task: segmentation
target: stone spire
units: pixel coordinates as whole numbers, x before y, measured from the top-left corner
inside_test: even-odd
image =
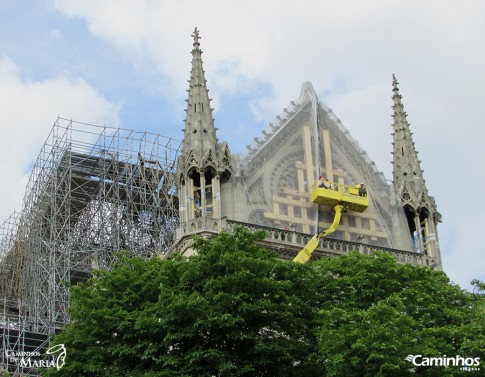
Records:
[[[417,152],[402,101],[402,97],[399,93],[398,82],[394,74],[393,76],[393,129],[393,186],[396,193],[401,199],[408,222],[410,232],[417,250],[435,257],[436,265],[441,268],[441,262],[436,225],[441,221],[441,215],[437,210],[434,198],[429,196]]]
[[[393,181],[395,192],[400,193],[406,187],[407,191],[412,191],[408,194],[419,194],[423,191],[427,191],[426,188],[415,145],[412,139],[412,135],[402,101],[402,97],[399,93],[398,82],[394,74],[393,76],[393,116],[394,120],[393,125],[393,153],[394,157],[393,162]]]
[[[209,152],[214,149],[217,143],[216,132],[208,91],[202,63],[199,32],[196,27],[193,33],[192,66],[190,75],[187,104],[185,125],[184,132],[184,140],[182,154],[187,158],[191,152],[199,163],[204,159]]]
[[[226,142],[218,143],[206,81],[201,56],[199,31],[196,27],[193,33],[192,65],[190,76],[182,152],[178,160],[177,167],[180,224],[177,231],[177,239],[174,244],[174,250],[187,255],[192,254],[191,241],[193,234],[201,234],[205,236],[220,231],[226,210],[225,205],[225,198],[228,194],[223,195],[229,180],[235,169],[235,163]]]

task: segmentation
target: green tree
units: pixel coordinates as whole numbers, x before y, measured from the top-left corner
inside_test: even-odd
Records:
[[[310,356],[317,348],[315,328],[317,321],[317,296],[310,288],[314,273],[311,267],[284,261],[254,242],[264,237],[263,233],[252,234],[244,228],[236,228],[234,234],[222,233],[212,240],[195,239],[194,246],[198,254],[189,258],[175,257],[170,260],[132,258],[122,257],[113,267],[112,271],[98,271],[87,283],[72,287],[71,323],[55,339],[55,343],[64,343],[67,350],[66,365],[59,371],[49,370],[47,375],[72,376],[315,376],[318,371]]]
[[[170,260],[131,258],[122,255],[111,271],[96,271],[89,282],[72,287],[71,323],[54,339],[54,343],[63,343],[67,350],[66,363],[60,371],[49,369],[45,376],[351,376],[474,376],[484,372],[484,366],[478,371],[463,371],[458,368],[414,366],[404,358],[409,355],[481,357],[483,361],[485,313],[484,284],[476,281],[476,293],[467,292],[452,284],[443,272],[396,262],[394,258],[382,252],[366,256],[355,252],[305,265],[282,260],[255,242],[265,237],[263,233],[251,233],[243,228],[236,228],[233,234],[222,233],[210,240],[195,237],[194,246],[198,254],[187,259],[176,255]]]
[[[396,262],[395,258],[383,253],[377,253],[367,256],[354,252],[342,257],[323,260],[315,264],[322,272],[320,281],[325,297],[321,307],[321,324],[319,342],[320,357],[327,376],[439,376],[482,375],[483,371],[470,372],[455,368],[414,366],[404,358],[408,355],[422,355],[428,357],[439,357],[459,355],[469,357],[482,357],[485,344],[483,313],[479,315],[483,302],[483,296],[469,293],[452,284],[443,272]]]

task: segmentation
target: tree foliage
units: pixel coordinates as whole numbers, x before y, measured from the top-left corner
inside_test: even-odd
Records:
[[[414,366],[404,358],[408,355],[422,355],[428,357],[456,356],[479,357],[485,343],[484,323],[479,317],[483,318],[483,296],[471,294],[452,284],[443,272],[406,264],[400,264],[392,257],[383,253],[377,253],[367,256],[354,252],[340,258],[332,258],[318,262],[327,296],[322,304],[319,345],[320,355],[327,376],[445,376],[474,375],[469,372],[456,368]]]
[[[198,255],[187,258],[176,256],[170,260],[133,258],[121,256],[111,271],[96,271],[88,282],[71,288],[72,304],[70,310],[72,321],[53,341],[58,344],[63,343],[67,350],[66,364],[61,370],[49,369],[45,375],[52,376],[357,376],[473,375],[455,368],[415,367],[403,358],[411,353],[430,356],[457,355],[478,357],[485,346],[483,294],[466,292],[451,284],[444,273],[421,267],[399,264],[384,252],[366,256],[354,253],[305,265],[284,261],[255,242],[263,238],[264,233],[251,233],[244,228],[236,228],[233,234],[221,233],[211,241],[196,237],[193,243]]]
[[[54,375],[78,376],[312,376],[317,370],[308,355],[317,348],[315,331],[315,299],[304,287],[311,283],[311,268],[281,260],[254,241],[263,237],[262,233],[253,234],[242,228],[237,228],[233,235],[222,233],[212,241],[196,238],[193,245],[199,254],[189,258],[175,257],[170,260],[131,258],[123,257],[113,267],[112,271],[99,271],[86,283],[72,288],[71,322],[54,342],[64,343],[68,352],[67,364],[58,372],[48,371]]]

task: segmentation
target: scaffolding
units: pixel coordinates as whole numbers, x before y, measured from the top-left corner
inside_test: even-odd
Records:
[[[39,375],[35,368],[29,362],[29,358],[35,359],[43,356],[44,352],[48,345],[49,339],[48,335],[34,332],[30,330],[32,326],[29,322],[29,317],[24,306],[20,302],[13,300],[8,300],[4,298],[0,303],[0,376],[3,376],[6,371],[11,376],[37,376]]]
[[[176,195],[175,176],[176,163],[181,142],[155,134],[93,125],[58,118],[34,165],[29,179],[21,213],[14,213],[0,228],[0,297],[18,302],[29,325],[29,331],[42,334],[52,334],[68,323],[69,290],[65,282],[75,283],[86,280],[92,269],[109,269],[116,256],[115,252],[125,250],[135,256],[150,257],[164,254],[172,243],[178,220],[178,199]]]
[[[16,283],[19,283],[13,278],[16,276],[21,264],[21,249],[19,239],[17,236],[17,232],[19,228],[20,213],[15,212],[0,225],[0,298],[5,298],[11,292],[17,291]]]

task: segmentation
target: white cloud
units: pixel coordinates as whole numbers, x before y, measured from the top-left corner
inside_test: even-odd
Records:
[[[463,43],[474,39],[475,29],[482,28],[479,15],[485,7],[475,0],[459,7],[438,1],[421,2],[417,0],[389,2],[376,0],[367,2],[343,1],[336,3],[317,0],[304,0],[297,4],[290,2],[249,0],[239,4],[220,0],[204,1],[120,1],[116,0],[96,1],[55,0],[55,5],[67,15],[85,19],[93,35],[108,41],[119,48],[126,58],[142,70],[142,64],[153,60],[169,80],[170,89],[177,88],[182,94],[189,71],[190,55],[189,34],[196,25],[201,31],[205,65],[213,92],[241,90],[236,77],[267,82],[275,86],[275,103],[271,113],[277,111],[299,92],[302,81],[310,80],[318,90],[331,89],[337,77],[346,77],[349,90],[389,79],[391,74],[409,72],[409,76],[421,79],[435,73],[445,67],[455,67],[455,59],[449,50],[458,51],[462,55],[476,50],[471,43]],[[471,14],[466,20],[456,17],[457,12]],[[468,62],[478,68],[480,62]]]
[[[3,221],[15,210],[20,212],[23,195],[29,172],[29,168],[34,161],[58,116],[95,124],[118,125],[118,106],[107,101],[81,79],[74,79],[62,76],[42,81],[29,81],[21,79],[19,69],[12,60],[4,56],[0,61],[0,127],[1,131],[0,144],[0,173],[3,178],[0,188],[0,217]]]

